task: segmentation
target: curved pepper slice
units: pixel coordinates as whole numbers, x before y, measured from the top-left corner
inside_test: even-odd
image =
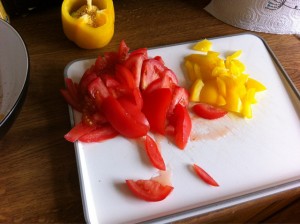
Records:
[[[94,49],[101,48],[105,46],[109,43],[113,36],[114,32],[114,25],[115,17],[114,8],[112,0],[93,0],[93,11],[88,10],[83,13],[83,7],[87,2],[83,0],[64,0],[61,8],[62,22],[63,30],[68,39],[72,41],[80,47],[86,49]]]
[[[126,110],[123,106],[118,100],[111,96],[107,96],[104,100],[102,104],[102,109],[105,116],[115,130],[116,130],[122,135],[128,138],[138,138],[146,135],[148,132],[150,128],[148,123],[146,119],[143,118],[143,115],[141,111],[135,110],[130,110],[135,114],[130,114],[128,109],[126,112]]]
[[[193,46],[193,50],[201,51],[203,52],[207,52],[211,49],[212,45],[212,42],[206,39],[203,40],[199,42],[195,45]]]

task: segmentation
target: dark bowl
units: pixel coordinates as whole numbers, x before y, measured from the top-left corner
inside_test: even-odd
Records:
[[[21,37],[15,29],[8,23],[0,19],[0,138],[1,140],[13,124],[21,109],[26,96],[28,86],[29,82],[29,58],[28,54],[27,49]]]

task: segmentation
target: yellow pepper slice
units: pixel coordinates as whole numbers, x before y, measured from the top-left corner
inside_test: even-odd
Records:
[[[63,30],[68,39],[72,41],[80,47],[86,49],[94,49],[101,48],[105,46],[109,43],[113,36],[114,32],[114,27],[115,17],[114,8],[112,0],[94,0],[92,9],[88,7],[86,0],[64,0],[61,8],[62,22]]]
[[[192,85],[190,89],[190,101],[195,102],[199,102],[200,100],[200,94],[201,90],[204,85],[204,84],[201,79],[200,80],[199,78],[195,80]]]
[[[207,80],[201,90],[200,95],[200,102],[201,102],[213,105],[217,105],[218,98],[219,94],[218,91],[218,87],[217,83],[215,79],[210,79],[212,80]]]
[[[225,97],[221,96],[223,95],[218,95],[218,97],[216,103],[217,106],[222,106],[226,105],[226,101]]]
[[[227,59],[225,60],[231,59],[235,59],[239,57],[242,53],[242,52],[243,51],[239,50],[235,52],[231,55],[227,56]]]
[[[189,61],[187,61],[189,60],[185,61],[184,65],[186,69],[188,79],[193,82],[195,80],[194,76],[195,77],[193,68],[193,64]]]
[[[263,84],[252,78],[248,78],[247,83],[246,81],[246,86],[248,89],[253,88],[254,88],[256,92],[258,92],[266,90],[266,88]]]
[[[195,45],[193,46],[193,50],[201,51],[203,52],[207,52],[211,49],[212,45],[212,42],[206,39],[203,40],[199,42]]]
[[[216,80],[219,94],[223,96],[224,97],[226,97],[226,91],[227,87],[226,89],[226,84],[224,80],[225,79],[220,78],[222,77],[217,77]]]
[[[252,113],[251,104],[256,103],[255,96],[255,92],[257,91],[253,88],[249,88],[243,100],[243,107],[241,111],[242,115],[247,118],[251,118],[252,117]]]

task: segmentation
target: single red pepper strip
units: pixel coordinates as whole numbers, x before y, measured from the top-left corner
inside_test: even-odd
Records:
[[[148,135],[145,136],[144,144],[148,157],[150,160],[153,166],[160,170],[166,170],[166,168],[164,160],[160,151],[156,143],[153,138],[152,138]]]
[[[194,171],[196,172],[196,173],[203,181],[212,186],[218,187],[219,185],[208,173],[199,166],[195,164],[193,164]]]

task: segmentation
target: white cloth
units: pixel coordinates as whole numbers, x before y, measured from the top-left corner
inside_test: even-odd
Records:
[[[300,34],[300,0],[212,0],[205,8],[205,10],[218,19],[226,23],[236,27],[248,30],[260,32],[279,34]]]

